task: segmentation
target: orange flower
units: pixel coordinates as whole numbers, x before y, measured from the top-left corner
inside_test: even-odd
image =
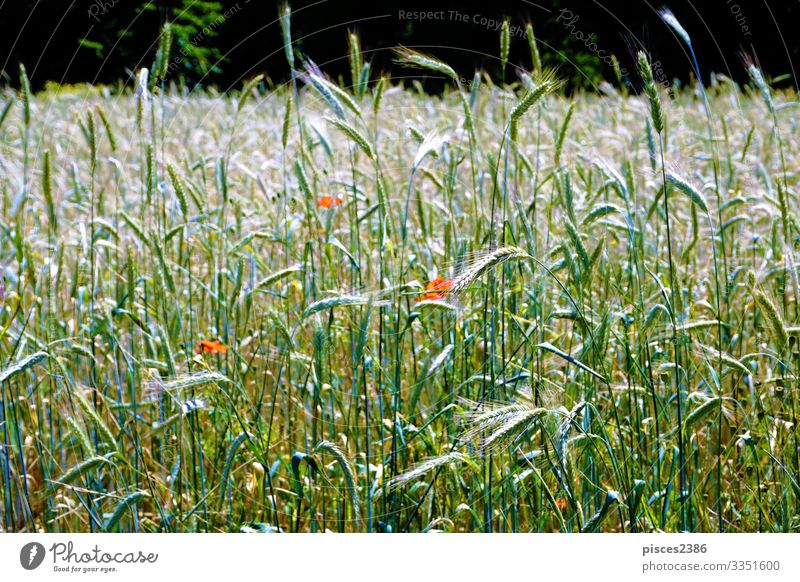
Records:
[[[417,301],[426,300],[437,300],[446,298],[447,293],[453,286],[453,279],[446,279],[440,275],[426,285],[426,292],[422,296],[417,298]]]
[[[561,498],[557,498],[555,502],[555,503],[559,510],[563,511],[567,509],[567,503],[565,499]]]
[[[199,340],[197,344],[195,349],[196,353],[227,353],[228,347],[222,344],[217,340],[209,341],[211,340]]]
[[[317,199],[317,205],[324,208],[330,208],[334,206],[338,206],[342,204],[342,197],[336,197],[328,195],[324,195]]]

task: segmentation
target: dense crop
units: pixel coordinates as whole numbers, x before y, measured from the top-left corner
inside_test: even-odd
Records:
[[[165,86],[158,72],[140,76],[138,91],[112,95],[90,88],[60,93],[5,93],[1,126],[0,317],[0,496],[4,531],[795,531],[800,527],[797,424],[798,313],[800,302],[796,252],[798,238],[797,163],[792,154],[800,121],[793,94],[774,94],[753,65],[754,90],[717,78],[700,99],[692,90],[667,93],[652,80],[646,56],[640,57],[644,96],[604,88],[605,95],[560,96],[554,77],[536,70],[519,85],[465,84],[447,64],[409,50],[398,53],[401,61],[453,79],[454,89],[437,98],[371,76],[351,37],[353,86],[341,88],[309,63],[291,86],[266,93],[256,77],[238,96],[186,95]]]

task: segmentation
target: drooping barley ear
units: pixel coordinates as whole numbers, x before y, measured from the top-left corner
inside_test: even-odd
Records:
[[[624,214],[623,209],[616,205],[611,203],[599,203],[592,208],[584,217],[580,224],[583,226],[588,226],[597,220],[614,213]]]
[[[608,515],[612,514],[611,510],[618,502],[619,496],[619,492],[610,489],[606,491],[606,497],[602,505],[595,514],[592,515],[585,523],[581,529],[582,533],[589,533],[596,532]]]
[[[264,74],[258,74],[247,82],[244,85],[238,101],[237,108],[237,112],[241,112],[247,100],[253,92],[256,87],[263,80]]]
[[[360,89],[361,85],[362,65],[362,57],[359,37],[355,31],[348,32],[348,53],[353,93],[360,98],[361,94]]]
[[[98,105],[95,108],[100,118],[109,140],[109,144],[112,152],[116,152],[117,144],[115,137],[108,119],[103,109]]]
[[[163,384],[163,390],[173,394],[179,393],[190,388],[195,388],[207,384],[216,384],[230,381],[226,376],[219,372],[213,371],[179,377]]]
[[[574,112],[575,105],[573,101],[569,106],[562,124],[556,138],[554,163],[556,167],[560,166],[561,155],[567,131],[569,124]]]
[[[333,89],[333,84],[327,83],[321,74],[317,74],[317,68],[312,62],[306,62],[306,73],[300,73],[302,80],[313,88],[318,95],[330,106],[336,116],[340,118],[344,118],[344,109],[339,98]]]
[[[716,397],[710,397],[688,414],[684,420],[682,429],[684,436],[688,436],[693,426],[712,415],[715,412],[723,405],[724,399],[718,396]]]
[[[76,386],[70,386],[70,397],[78,406],[84,418],[88,418],[95,427],[98,433],[106,444],[113,451],[117,451],[117,444],[115,436],[108,425],[100,416],[95,408],[86,398]],[[58,358],[59,367],[64,369],[63,363]]]
[[[377,115],[382,101],[386,83],[385,77],[381,76],[378,80],[374,90],[373,105],[373,113]]]
[[[316,313],[338,307],[365,305],[369,303],[369,298],[363,296],[349,295],[338,295],[322,299],[311,304],[302,312],[299,319],[301,321]]]
[[[86,455],[94,455],[95,450],[83,426],[82,426],[72,417],[70,416],[66,418],[66,422],[69,427],[71,432],[77,437]]]
[[[510,51],[510,26],[509,19],[507,18],[503,20],[500,32],[500,52],[501,70],[504,77],[505,74],[505,69],[507,64]]]
[[[358,116],[361,117],[361,112],[358,104],[352,96],[337,84],[332,82],[320,75],[319,78],[320,82],[327,88],[329,92],[336,96],[337,99]]]
[[[0,370],[0,383],[4,382],[44,361],[48,356],[47,352],[40,351],[20,359],[4,369]]]
[[[652,70],[649,59],[645,52],[639,50],[638,57],[638,72],[644,84],[644,90],[647,96],[649,102],[652,122],[657,133],[661,135],[664,128],[664,115],[656,83],[654,79]]]
[[[48,486],[47,493],[51,495],[63,486],[71,484],[83,475],[88,473],[102,465],[112,463],[108,458],[101,456],[93,456],[77,464],[52,481]]]
[[[327,453],[336,460],[343,474],[353,512],[354,521],[358,522],[360,515],[356,482],[355,477],[355,472],[350,461],[340,447],[329,441],[325,440],[318,443],[315,448],[315,451]]]
[[[788,333],[782,318],[775,305],[767,295],[758,286],[757,280],[753,271],[748,271],[747,280],[752,292],[757,306],[763,313],[768,325],[769,334],[780,351],[788,344]]]
[[[723,363],[730,367],[735,369],[745,375],[752,375],[752,371],[747,366],[731,355],[718,349],[718,348],[706,345],[698,342],[698,344],[702,351],[706,353],[711,358],[718,359]]]
[[[765,104],[773,117],[774,119],[776,116],[776,110],[769,86],[766,81],[760,69],[751,60],[747,59],[746,65],[749,76],[758,89]]]
[[[690,199],[692,203],[696,205],[704,212],[708,213],[708,206],[703,194],[687,181],[673,171],[669,170],[666,172],[667,180]]]
[[[528,91],[512,110],[510,117],[510,123],[509,128],[511,141],[516,140],[518,122],[535,104],[549,94],[555,91],[562,83],[554,78],[552,72],[544,72],[538,85]]]
[[[426,459],[418,463],[407,472],[397,475],[387,482],[387,488],[391,490],[403,484],[415,479],[443,466],[449,465],[455,463],[467,463],[472,464],[470,459],[466,454],[459,452],[451,452]]]
[[[109,532],[113,530],[121,519],[125,512],[128,509],[144,499],[151,497],[151,494],[145,491],[135,491],[120,501],[111,515],[103,525],[103,530]]]
[[[483,275],[497,266],[511,260],[529,258],[529,254],[521,248],[510,246],[499,248],[482,256],[476,260],[466,269],[454,279],[450,293],[457,294],[468,288]]]
[[[43,160],[42,185],[43,193],[45,200],[50,228],[50,232],[54,236],[57,230],[57,217],[52,192],[52,175],[50,150],[45,150]]]
[[[325,117],[326,120],[337,128],[351,138],[368,157],[373,160],[375,159],[374,149],[366,137],[353,127],[344,121],[336,118]]]
[[[29,79],[24,65],[20,63],[19,68],[19,76],[20,86],[23,108],[23,120],[26,130],[26,134],[31,122],[31,114],[30,101],[31,91]]]
[[[658,12],[659,15],[664,22],[674,30],[676,34],[680,37],[687,46],[692,44],[688,33],[680,23],[669,8],[663,6]]]
[[[408,130],[412,137],[418,144],[422,144],[425,139],[425,135],[417,128],[413,126],[408,126]]]
[[[285,151],[288,143],[289,132],[291,124],[291,118],[294,100],[293,99],[293,95],[291,93],[287,93],[287,98],[285,108],[285,112],[283,121],[282,132],[282,146]]]
[[[535,36],[533,27],[531,23],[527,23],[525,28],[531,56],[533,71],[537,77],[541,74],[542,70],[541,58],[540,55],[537,42]]]
[[[279,12],[279,20],[283,41],[283,45],[287,61],[291,69],[295,69],[295,59],[292,45],[291,26],[291,9],[288,3],[280,5]]]
[[[184,186],[174,166],[170,163],[168,163],[167,168],[179,205],[182,214],[185,220],[188,214],[188,202]]]
[[[395,50],[397,63],[404,65],[433,71],[441,73],[449,77],[454,81],[458,81],[458,77],[454,69],[442,61],[431,56],[403,47]]]
[[[254,285],[254,289],[257,290],[263,289],[282,279],[291,274],[302,271],[303,269],[302,265],[297,264],[274,272],[260,280]]]

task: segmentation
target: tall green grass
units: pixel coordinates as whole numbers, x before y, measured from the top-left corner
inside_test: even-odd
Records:
[[[533,70],[518,84],[477,74],[469,92],[451,66],[432,56],[401,48],[397,65],[449,78],[453,87],[438,99],[372,75],[355,31],[346,35],[352,84],[341,87],[293,51],[288,7],[280,19],[293,82],[270,91],[260,76],[247,80],[238,95],[182,94],[165,78],[171,31],[165,28],[154,73],[139,73],[136,90],[116,95],[91,87],[32,95],[22,68],[22,93],[3,92],[0,138],[3,147],[0,342],[0,489],[3,531],[499,531],[797,531],[800,500],[796,414],[800,287],[793,244],[798,235],[797,169],[785,151],[798,122],[795,93],[776,91],[753,65],[754,90],[717,77],[699,102],[689,89],[666,100],[642,56],[645,97],[619,92],[565,98],[542,65],[532,28],[527,29]],[[506,24],[499,41],[506,79],[513,62]]]

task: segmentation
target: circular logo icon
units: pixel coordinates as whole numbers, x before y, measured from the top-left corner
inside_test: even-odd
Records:
[[[27,570],[33,570],[41,565],[45,557],[45,549],[43,545],[37,542],[30,542],[23,546],[20,552],[20,562],[23,568]]]

